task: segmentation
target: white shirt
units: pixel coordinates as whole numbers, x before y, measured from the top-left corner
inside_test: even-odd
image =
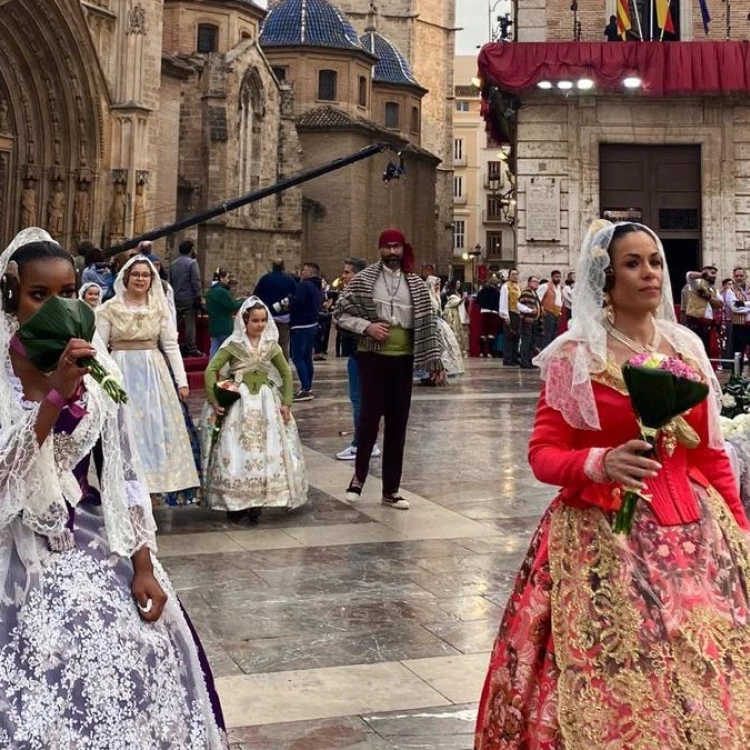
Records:
[[[696,292],[700,289],[701,283],[703,280],[701,277],[697,278],[691,278],[689,272],[686,276],[686,280],[692,292]],[[714,314],[712,306],[708,302],[703,317],[708,320],[714,320]]]
[[[733,289],[730,287],[722,294],[725,305],[725,308],[728,313],[734,315],[745,314],[745,322],[746,324],[750,323],[750,308],[746,303],[741,306],[735,306],[735,302],[739,301]]]

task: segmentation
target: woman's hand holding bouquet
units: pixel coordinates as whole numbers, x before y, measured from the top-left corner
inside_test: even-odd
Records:
[[[644,498],[645,480],[654,476],[662,466],[651,457],[664,448],[669,456],[674,449],[675,437],[666,435],[675,425],[676,419],[707,398],[709,389],[695,370],[683,361],[654,352],[636,355],[622,367],[623,376],[640,429],[642,440],[633,440],[609,452],[605,458],[604,467],[609,480],[623,484],[624,494],[622,505],[615,518],[613,528],[616,533],[627,534],[631,531],[638,500]]]
[[[643,456],[652,450],[651,444],[643,440],[631,440],[609,451],[604,460],[604,468],[606,475],[611,482],[623,484],[625,486],[641,490],[645,489],[644,479],[655,477],[662,468],[661,464],[654,460]]]

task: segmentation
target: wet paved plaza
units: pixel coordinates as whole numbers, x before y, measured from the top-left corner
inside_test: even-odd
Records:
[[[537,373],[504,369],[498,361],[473,360],[464,379],[444,389],[415,388],[402,489],[413,506],[407,513],[380,506],[379,460],[372,460],[372,476],[359,503],[350,506],[343,497],[354,466],[333,458],[349,441],[338,433],[351,429],[345,366],[340,360],[323,363],[316,369],[315,401],[294,406],[306,452],[311,488],[309,505],[293,513],[268,511],[255,528],[229,527],[222,514],[192,508],[158,511],[160,556],[201,636],[216,676],[234,749],[246,750],[470,750],[477,702],[502,609],[533,530],[555,491],[533,479],[525,458],[539,383]]]

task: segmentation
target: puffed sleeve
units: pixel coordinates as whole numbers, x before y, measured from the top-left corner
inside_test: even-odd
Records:
[[[181,354],[179,348],[177,331],[170,314],[164,314],[162,318],[160,326],[160,345],[171,366],[178,388],[188,387],[188,381]]]
[[[713,449],[709,447],[708,406],[705,402],[693,410],[694,418],[689,421],[698,432],[701,441],[699,446],[689,452],[689,461],[706,479],[717,492],[721,495],[732,514],[741,528],[749,530],[750,526],[738,492],[736,479],[733,473],[730,460],[724,449]]]
[[[576,430],[567,423],[559,412],[547,404],[543,388],[538,404],[532,435],[529,446],[529,463],[536,478],[540,481],[551,485],[568,488],[587,484],[592,480],[585,474],[585,467],[591,448],[579,449],[574,448]]]

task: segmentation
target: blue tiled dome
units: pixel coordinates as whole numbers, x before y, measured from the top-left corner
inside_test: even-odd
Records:
[[[340,10],[326,0],[282,0],[269,11],[262,28],[260,38],[260,47],[295,46],[306,46],[342,49],[363,50],[355,30]]]
[[[377,57],[378,61],[375,66],[372,81],[391,84],[419,86],[412,71],[410,64],[394,44],[374,30],[368,30],[361,38],[362,46],[369,52]]]

